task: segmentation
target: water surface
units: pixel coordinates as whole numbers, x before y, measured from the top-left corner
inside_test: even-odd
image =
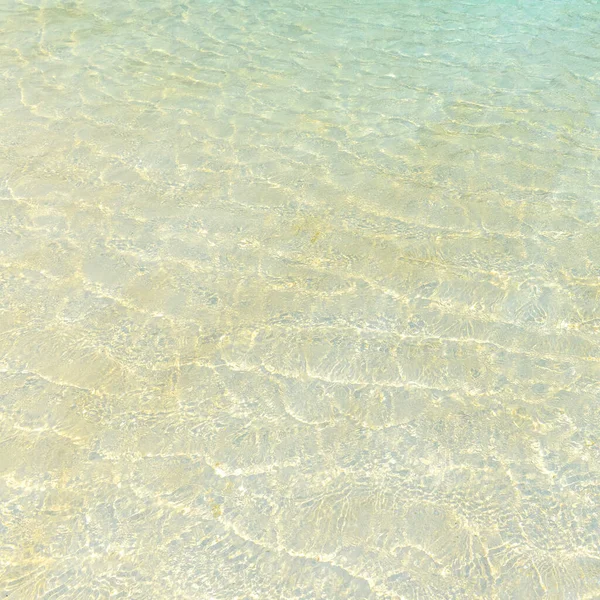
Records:
[[[13,599],[419,599],[591,599],[600,597],[600,10],[596,0],[493,1],[389,0],[40,1],[0,3],[0,596]]]

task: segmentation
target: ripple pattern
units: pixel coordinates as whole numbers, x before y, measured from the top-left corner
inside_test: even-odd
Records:
[[[129,0],[0,0],[0,597],[13,599],[390,600],[600,598],[600,13],[596,0],[442,2],[438,0]]]

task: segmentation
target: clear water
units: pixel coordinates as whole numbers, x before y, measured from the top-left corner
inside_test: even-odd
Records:
[[[474,599],[600,599],[600,6],[597,1],[287,0],[0,2],[0,597],[15,599]]]

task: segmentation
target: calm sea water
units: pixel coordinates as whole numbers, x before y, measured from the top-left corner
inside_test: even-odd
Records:
[[[0,0],[0,597],[14,599],[323,599],[598,599],[600,592],[600,8],[596,0],[493,1],[389,0],[26,1]]]

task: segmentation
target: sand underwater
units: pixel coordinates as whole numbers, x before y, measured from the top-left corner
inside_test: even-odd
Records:
[[[320,0],[127,0],[0,0],[0,599],[29,600],[129,598],[137,600],[471,600],[600,599],[600,4],[595,0]]]

